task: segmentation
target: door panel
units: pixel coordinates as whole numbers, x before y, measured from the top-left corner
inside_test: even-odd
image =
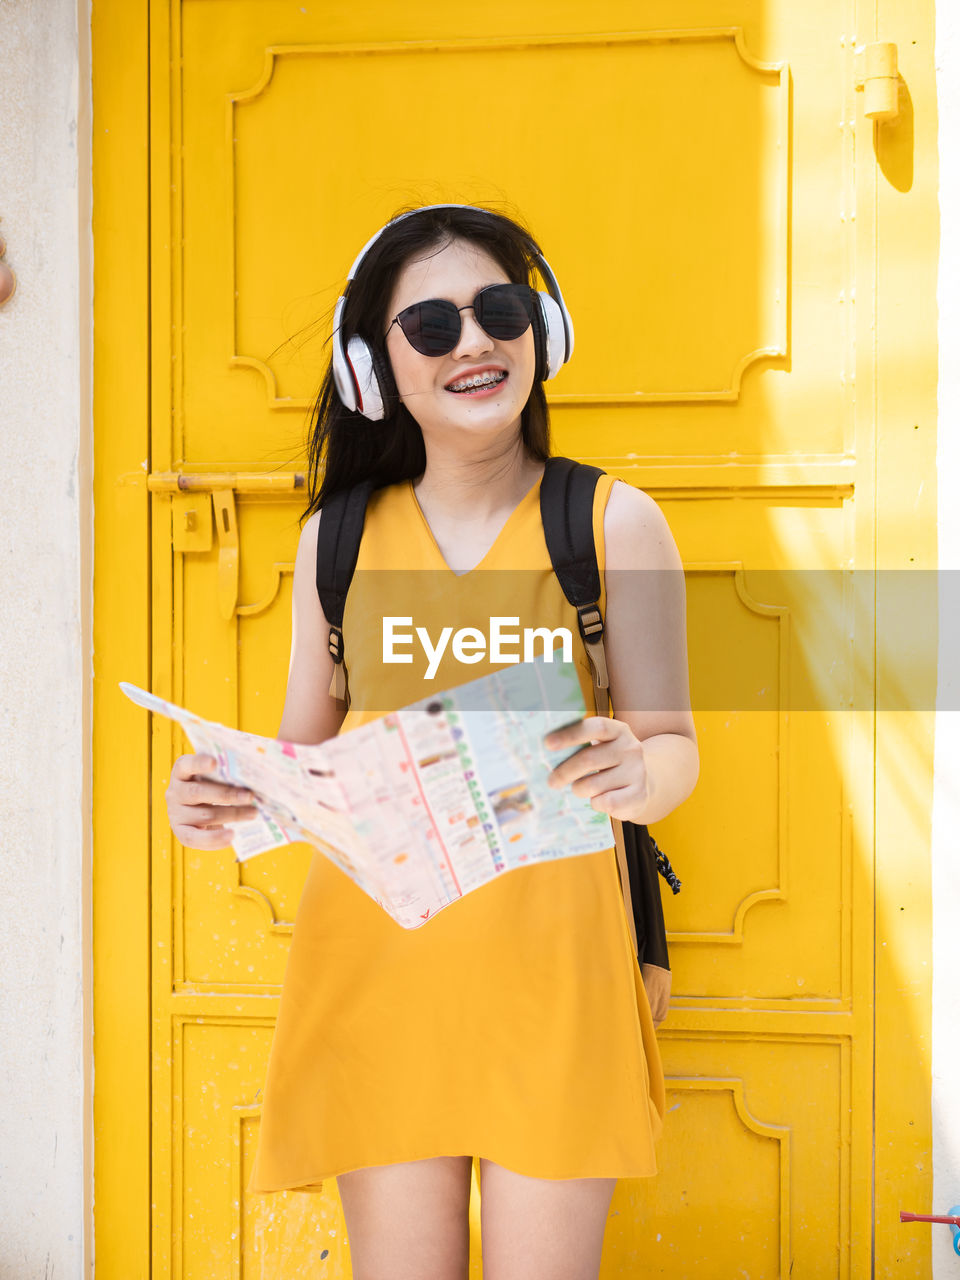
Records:
[[[604,1256],[609,1275],[752,1276],[812,1276],[849,1274],[849,1253],[843,1231],[843,1189],[849,1178],[840,1114],[841,1082],[848,1068],[840,1041],[807,1037],[801,1045],[789,1038],[759,1034],[753,1040],[675,1035],[670,1038],[670,1078],[663,1146],[686,1156],[667,1160],[656,1179],[619,1182],[608,1227]]]
[[[663,506],[687,566],[692,683],[703,764],[697,793],[655,831],[685,884],[679,897],[665,896],[676,1000],[660,1035],[670,1095],[657,1179],[619,1182],[608,1227],[603,1276],[865,1276],[869,1264],[869,1171],[871,1134],[873,777],[871,625],[838,570],[873,571],[873,423],[855,399],[857,256],[872,253],[873,226],[856,188],[851,5],[702,1],[683,6],[610,0],[544,6],[494,0],[472,17],[435,3],[304,6],[273,0],[157,0],[152,15],[154,688],[210,716],[262,734],[276,732],[286,678],[292,565],[304,499],[302,441],[337,294],[358,247],[402,204],[475,199],[526,217],[557,273],[576,324],[577,356],[548,387],[556,451],[584,458],[651,492]],[[323,1257],[330,1274],[350,1275],[335,1181],[320,1193],[245,1197],[269,1038],[309,851],[299,846],[247,862],[182,849],[165,834],[159,805],[153,849],[155,1255],[160,1273],[290,1275]],[[154,727],[155,794],[161,794],[180,740]],[[473,1275],[480,1274],[477,1194],[473,1195]]]

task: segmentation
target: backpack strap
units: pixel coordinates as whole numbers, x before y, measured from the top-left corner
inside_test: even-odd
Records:
[[[563,457],[549,457],[546,462],[540,490],[541,519],[552,566],[567,599],[577,610],[579,628],[591,665],[596,715],[610,715],[609,683],[603,644],[604,625],[599,605],[601,584],[593,530],[593,510],[596,485],[604,473],[601,469]],[[617,854],[618,874],[634,951],[640,956],[623,828],[621,821],[611,818]]]
[[[579,630],[590,661],[593,676],[597,714],[609,715],[608,676],[603,645],[603,621],[599,606],[601,584],[593,532],[593,501],[597,483],[604,473],[601,469],[563,457],[550,457],[546,461],[540,489],[540,510],[545,537],[553,568],[569,603],[577,610]]]
[[[316,585],[324,615],[330,627],[329,649],[335,665],[329,689],[330,695],[349,704],[349,693],[344,657],[342,626],[346,597],[356,566],[368,500],[373,487],[372,480],[367,479],[334,494],[324,502],[319,520],[316,565]]]

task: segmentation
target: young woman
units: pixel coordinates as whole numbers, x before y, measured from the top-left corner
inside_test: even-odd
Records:
[[[663,988],[646,991],[633,950],[612,849],[519,868],[472,892],[417,930],[404,930],[323,855],[315,853],[298,911],[266,1077],[257,1160],[247,1190],[316,1189],[335,1175],[345,1215],[355,1280],[466,1280],[472,1159],[479,1158],[484,1280],[586,1280],[597,1276],[608,1209],[617,1178],[652,1175],[663,1112],[663,1077],[651,1010],[666,1012]],[[544,382],[563,361],[561,301],[542,304],[531,286],[532,268],[550,272],[530,234],[508,218],[472,206],[434,206],[398,215],[361,252],[338,312],[341,340],[355,371],[328,370],[315,407],[310,453],[311,499],[294,570],[292,654],[280,738],[313,744],[444,687],[463,683],[496,669],[488,660],[465,667],[447,653],[429,689],[418,666],[383,663],[376,583],[415,571],[420,585],[404,609],[434,635],[443,627],[509,613],[527,625],[571,628],[585,705],[592,709],[592,683],[575,618],[551,569],[539,514],[538,487],[550,449]],[[699,754],[689,705],[682,570],[675,544],[659,507],[645,493],[605,475],[597,486],[594,513],[613,718],[592,716],[551,736],[548,746],[569,749],[550,779],[615,818],[651,824],[671,812],[696,784]],[[366,476],[375,480],[343,624],[350,706],[332,695],[328,629],[314,586],[318,525],[328,496]],[[172,831],[188,847],[214,850],[230,844],[230,823],[254,815],[247,795],[199,779],[208,762],[187,754],[175,763],[167,798]],[[349,340],[357,335],[372,351],[369,368]]]

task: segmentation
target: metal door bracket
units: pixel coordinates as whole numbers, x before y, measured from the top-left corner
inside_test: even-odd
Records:
[[[172,545],[175,552],[205,552],[211,550],[213,543],[213,519],[210,493],[193,493],[176,493],[172,495]]]
[[[898,100],[898,82],[897,47],[895,43],[885,42],[876,42],[857,47],[854,51],[854,66],[855,88],[864,94],[864,114],[866,118],[881,121],[895,119],[899,113]]]

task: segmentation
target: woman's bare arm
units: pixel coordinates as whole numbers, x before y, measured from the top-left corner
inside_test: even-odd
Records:
[[[346,713],[346,704],[328,693],[334,665],[329,649],[329,625],[323,613],[316,588],[316,559],[319,522],[323,514],[317,511],[306,523],[301,533],[294,570],[291,651],[285,702],[277,737],[292,743],[318,743],[336,735]]]
[[[627,724],[642,745],[648,794],[642,811],[632,820],[649,824],[664,818],[693,791],[699,772],[699,755],[689,693],[684,575],[678,549],[662,511],[649,494],[617,481],[609,494],[604,516],[606,609],[604,638],[614,716]]]

